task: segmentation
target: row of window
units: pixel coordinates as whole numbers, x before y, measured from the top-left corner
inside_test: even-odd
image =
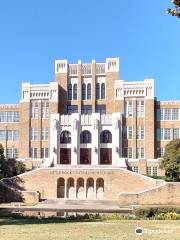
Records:
[[[162,129],[157,129],[157,139],[158,141],[163,140],[168,140],[179,139],[180,137],[180,128],[160,128]]]
[[[20,118],[19,116],[19,112],[17,111],[1,111],[0,114],[0,122],[19,122]]]
[[[90,100],[91,98],[91,83],[85,84],[87,83],[83,83],[82,86],[82,100]],[[68,100],[77,100],[77,84],[75,83],[73,84],[68,84],[68,92],[67,97],[68,95]],[[96,98],[97,100],[101,99],[105,99],[105,83],[96,83]]]
[[[34,148],[32,147],[30,148],[29,157],[34,158],[38,158],[38,148]],[[49,148],[41,148],[40,157],[41,158],[48,158],[49,156]]]
[[[31,118],[36,119],[38,118],[39,112],[39,107],[38,102],[32,102],[30,106],[30,114]],[[41,118],[49,118],[49,103],[47,102],[43,102],[41,106]]]
[[[142,100],[137,100],[136,103],[136,116],[139,117],[144,117],[144,101]],[[133,102],[131,99],[130,101],[126,101],[125,104],[125,116],[128,117],[133,117]]]
[[[126,126],[128,127],[124,127],[123,132],[124,139],[132,139],[133,137],[133,127],[131,126]],[[138,126],[137,129],[136,139],[143,140],[145,135],[144,130],[145,129],[144,126]]]
[[[100,137],[100,143],[112,143],[112,135],[110,131],[106,130],[105,130],[101,132]],[[90,132],[86,130],[84,131],[82,131],[80,135],[80,143],[91,143],[92,141],[92,136]],[[63,131],[60,135],[60,143],[65,144],[67,144],[71,143],[71,133],[68,131]]]
[[[158,167],[156,166],[148,166],[146,169],[146,174],[149,176],[157,176],[158,171]],[[139,171],[139,170],[138,166],[133,166],[132,169],[132,171],[138,173]]]
[[[81,114],[92,114],[92,105],[82,105],[81,110]],[[106,114],[106,105],[104,104],[100,104],[102,105],[96,105],[95,110],[95,112],[103,114]],[[78,113],[78,105],[68,105],[67,108],[67,114]]]
[[[0,141],[7,141],[5,140],[10,141],[18,141],[19,139],[19,130],[0,130]]]
[[[157,121],[164,120],[180,120],[180,109],[176,108],[165,108],[163,109],[157,109]]]
[[[7,148],[6,153],[6,157],[9,158],[15,158],[15,159],[19,157],[19,149],[17,148]]]
[[[125,147],[123,150],[123,157],[132,159],[133,157],[133,152],[132,147]],[[138,158],[144,158],[145,157],[144,148],[140,147],[139,146],[136,150],[136,156],[137,154],[136,158],[140,159]]]
[[[41,140],[49,140],[49,128],[43,127],[41,131]],[[38,129],[36,128],[30,128],[30,140],[37,140],[38,138]]]

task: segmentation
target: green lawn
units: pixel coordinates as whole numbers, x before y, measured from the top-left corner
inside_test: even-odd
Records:
[[[166,221],[144,220],[120,220],[85,222],[86,221],[78,222],[65,222],[58,220],[53,220],[45,219],[41,220],[27,219],[22,219],[0,218],[0,240],[64,240],[119,240],[132,240],[137,239],[150,240],[170,240],[180,240],[180,221]],[[140,237],[135,235],[134,231],[137,226],[144,228],[144,234]]]

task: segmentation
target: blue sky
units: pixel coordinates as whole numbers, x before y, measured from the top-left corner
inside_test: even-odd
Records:
[[[122,0],[92,0],[88,1],[82,0],[25,0],[0,0],[0,80],[1,84],[0,103],[18,103],[20,96],[22,82],[41,83],[47,83],[54,79],[54,59],[67,59],[71,62],[76,62],[79,58],[87,62],[95,59],[100,62],[104,61],[106,57],[120,57],[120,79],[127,80],[142,80],[145,78],[155,78],[155,93],[158,98],[162,100],[173,99],[180,99],[180,49],[179,45],[180,41],[180,20],[166,14],[166,10],[171,4],[171,0],[145,0],[128,1]]]

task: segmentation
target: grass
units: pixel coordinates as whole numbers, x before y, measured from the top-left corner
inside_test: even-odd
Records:
[[[166,221],[144,220],[127,220],[93,221],[83,221],[79,222],[73,221],[68,221],[57,219],[26,219],[5,217],[0,219],[0,240],[51,240],[94,240],[132,240],[130,239],[153,240],[180,240],[180,221]],[[138,226],[144,228],[144,234],[140,237],[135,235],[135,228]]]

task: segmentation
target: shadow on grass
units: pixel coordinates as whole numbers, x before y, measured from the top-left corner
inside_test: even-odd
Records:
[[[100,222],[104,221],[103,219],[96,217],[89,217],[83,216],[64,218],[59,218],[55,217],[45,218],[29,217],[17,216],[13,215],[15,216],[0,216],[0,226],[7,225],[26,225],[30,224],[31,225],[36,224],[34,225],[41,224],[63,224],[67,223],[84,222]]]

